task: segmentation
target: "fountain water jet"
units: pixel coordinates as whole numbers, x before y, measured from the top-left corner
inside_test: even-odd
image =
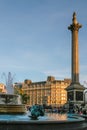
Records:
[[[6,84],[6,93],[11,94],[15,93],[14,92],[13,86],[14,74],[12,77],[11,71],[10,73],[9,71],[7,76],[4,72],[2,75],[2,79],[4,77]]]

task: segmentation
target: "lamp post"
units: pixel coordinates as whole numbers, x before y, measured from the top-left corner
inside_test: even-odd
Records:
[[[87,98],[86,100],[87,96],[86,97],[87,93],[87,87],[84,92],[84,103],[86,106],[87,100]]]
[[[69,114],[70,112],[70,98],[69,100]]]
[[[84,81],[85,90],[84,91],[84,103],[86,106],[87,101],[86,97],[87,93],[87,81]]]

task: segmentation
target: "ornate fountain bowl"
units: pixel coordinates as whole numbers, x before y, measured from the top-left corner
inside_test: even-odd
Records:
[[[21,102],[19,100],[19,95],[13,94],[0,94],[0,114],[24,114],[26,112],[26,108],[25,105],[21,104]]]

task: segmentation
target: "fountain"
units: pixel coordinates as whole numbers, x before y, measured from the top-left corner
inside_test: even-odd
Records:
[[[15,115],[4,114],[3,116],[1,113],[0,118],[0,130],[20,130],[18,129],[25,130],[87,130],[87,123],[86,123],[84,118],[75,116],[73,115],[61,114],[63,115],[59,114],[53,113],[46,114],[46,112],[44,116],[38,116],[38,119],[34,119],[29,116],[28,114],[24,114],[20,115],[19,114]]]
[[[16,104],[15,106],[14,101],[13,97],[14,98],[16,98],[15,102],[17,102],[17,95],[12,95],[8,96],[9,94],[5,96],[4,97],[2,101],[4,104],[2,105],[0,104],[0,108],[1,106],[3,107],[2,111],[0,111],[0,130],[20,130],[18,129],[25,130],[86,130],[87,128],[87,123],[86,123],[84,118],[77,116],[76,116],[72,114],[66,114],[50,113],[45,113],[43,107],[39,105],[35,105],[31,107],[31,111],[27,113],[27,111],[26,113],[23,108],[23,112],[21,106],[21,105]],[[6,103],[10,103],[9,105]],[[18,107],[19,105],[19,109]],[[4,112],[3,111],[4,108]],[[8,97],[10,98],[7,98]],[[6,98],[8,99],[5,99]],[[3,106],[4,105],[4,107]]]
[[[24,114],[26,111],[25,105],[21,104],[18,103],[18,100],[19,96],[14,94],[0,94],[0,114]]]
[[[63,114],[49,113],[45,113],[43,107],[39,105],[35,105],[31,107],[31,111],[29,112],[27,112],[24,105],[19,103],[21,102],[18,100],[20,99],[18,95],[12,94],[0,94],[0,130],[20,130],[18,129],[25,130],[71,130],[86,130],[87,128],[87,123],[86,123],[84,118],[77,116],[79,117],[72,115],[74,114]]]
[[[11,71],[10,73],[9,71],[8,76],[7,78],[4,72],[3,75],[4,77],[5,75],[6,81],[6,87],[7,93],[0,93],[0,114],[24,114],[26,111],[25,105],[24,105],[20,103],[22,101],[19,101],[20,99],[19,95],[14,94],[13,81],[13,77],[11,75]]]

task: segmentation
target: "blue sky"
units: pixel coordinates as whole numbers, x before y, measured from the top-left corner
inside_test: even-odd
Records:
[[[79,31],[79,47],[80,77],[80,82],[82,82],[87,81],[87,42],[86,44],[87,38],[87,0],[81,0],[83,1],[75,0],[71,1],[67,0],[0,0],[0,76],[4,71],[6,75],[10,72],[14,75],[15,75],[14,80],[14,82],[22,82],[26,79],[30,79],[34,82],[35,81],[42,81],[47,79],[47,76],[51,75],[56,77],[56,79],[72,78],[71,77],[71,33],[67,28],[72,22],[72,15],[75,10],[76,13],[78,22],[82,24],[83,26]],[[5,78],[1,76],[0,81],[0,82],[4,82]]]

